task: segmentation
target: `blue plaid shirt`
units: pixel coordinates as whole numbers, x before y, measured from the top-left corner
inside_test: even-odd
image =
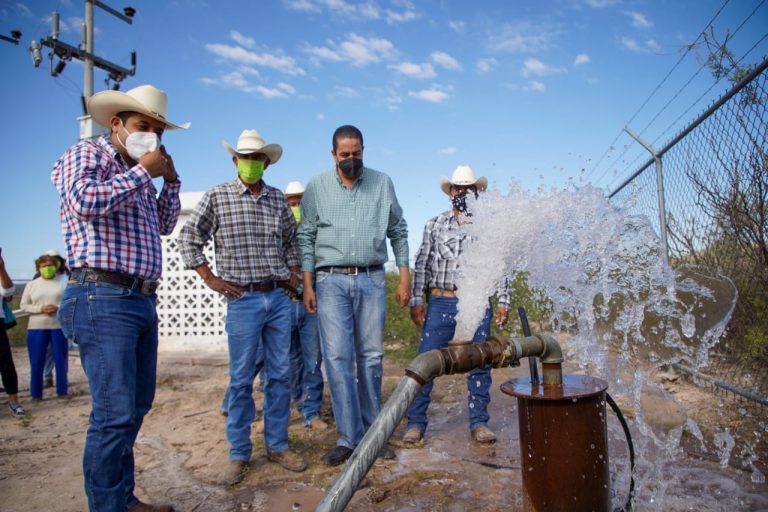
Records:
[[[60,197],[60,214],[62,230],[67,247],[69,268],[86,267],[121,272],[146,279],[158,279],[162,272],[162,248],[160,236],[171,234],[180,214],[180,181],[165,183],[159,196],[148,171],[139,164],[129,168],[107,135],[94,140],[82,141],[74,145],[55,163],[51,177]]]

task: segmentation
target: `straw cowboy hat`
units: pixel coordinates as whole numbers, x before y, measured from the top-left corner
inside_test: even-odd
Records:
[[[275,164],[280,158],[282,154],[282,149],[280,145],[276,144],[266,144],[264,140],[256,130],[251,130],[245,129],[239,136],[236,149],[233,149],[226,141],[222,140],[222,143],[227,151],[233,156],[237,156],[237,154],[247,154],[258,153],[265,154],[269,159],[271,164]]]
[[[305,191],[304,187],[301,183],[297,181],[293,181],[288,184],[285,190],[284,195],[287,197],[299,195],[303,195]]]
[[[168,129],[187,129],[192,123],[174,124],[167,120],[167,96],[165,92],[151,85],[142,85],[125,92],[109,90],[100,92],[92,96],[88,101],[87,108],[88,112],[97,123],[106,127],[110,126],[110,121],[112,117],[121,112],[135,112],[143,114],[164,123]]]
[[[479,192],[485,191],[487,187],[487,178],[482,176],[478,178],[475,177],[474,173],[470,167],[465,165],[459,165],[454,171],[450,180],[443,175],[440,179],[440,186],[443,192],[450,195],[450,188],[452,185],[465,186],[475,185]]]

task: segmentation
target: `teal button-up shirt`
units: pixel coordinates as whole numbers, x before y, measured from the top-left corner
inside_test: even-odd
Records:
[[[307,185],[301,204],[301,223],[298,234],[302,271],[314,272],[315,268],[327,266],[370,266],[387,262],[386,238],[389,238],[398,268],[408,266],[408,242],[407,225],[397,199],[392,181],[386,174],[365,167],[351,189],[345,187],[334,168],[313,178]]]

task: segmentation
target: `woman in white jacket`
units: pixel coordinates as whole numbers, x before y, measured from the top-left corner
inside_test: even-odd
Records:
[[[68,342],[62,331],[56,316],[63,294],[64,284],[57,271],[57,262],[55,257],[43,254],[35,262],[36,269],[41,275],[25,286],[20,305],[21,309],[30,314],[27,332],[27,344],[30,361],[30,394],[33,400],[41,400],[43,395],[43,373],[47,348],[50,344],[54,358],[56,381],[56,391],[58,396],[66,396],[68,384],[67,378],[68,364]]]

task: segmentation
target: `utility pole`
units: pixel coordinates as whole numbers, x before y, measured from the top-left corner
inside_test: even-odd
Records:
[[[74,58],[84,62],[84,74],[82,99],[83,107],[83,116],[78,117],[80,125],[80,140],[93,138],[103,129],[93,122],[87,111],[87,102],[93,94],[93,85],[94,67],[105,70],[108,74],[107,82],[112,81],[114,90],[119,90],[120,84],[126,77],[135,75],[136,67],[136,51],[131,52],[131,68],[125,68],[94,55],[94,5],[115,16],[128,24],[132,24],[132,19],[137,11],[131,7],[125,7],[122,14],[99,0],[85,0],[85,11],[82,41],[77,47],[70,45],[59,40],[59,12],[52,13],[52,31],[50,36],[39,41],[33,40],[29,48],[33,61],[34,66],[38,67],[42,61],[41,48],[45,46],[50,48],[49,58],[51,62],[51,76],[56,77],[62,73],[68,61]],[[53,64],[54,55],[60,59],[54,68]]]

